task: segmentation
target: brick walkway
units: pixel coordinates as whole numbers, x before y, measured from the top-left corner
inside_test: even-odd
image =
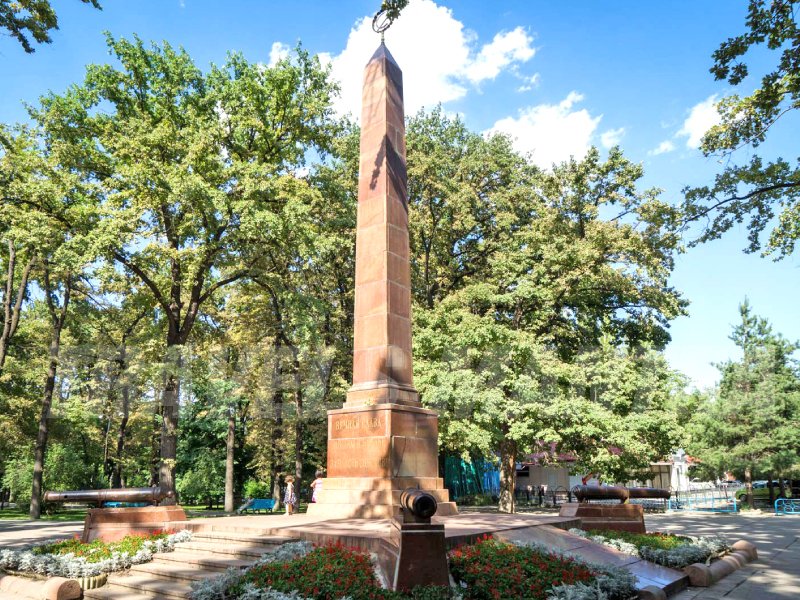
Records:
[[[768,514],[709,514],[676,512],[662,515],[646,515],[647,529],[694,535],[708,535],[719,534],[731,542],[741,539],[749,540],[757,546],[760,559],[735,572],[709,588],[691,588],[675,596],[670,600],[800,600],[800,516],[776,516]]]

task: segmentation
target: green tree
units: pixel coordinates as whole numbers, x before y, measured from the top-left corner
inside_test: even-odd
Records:
[[[763,75],[759,86],[747,96],[732,94],[722,99],[717,105],[722,121],[706,133],[701,148],[706,156],[718,156],[726,163],[725,169],[715,177],[714,185],[686,189],[685,219],[690,222],[707,219],[711,222],[695,243],[716,239],[737,224],[746,220],[749,233],[749,243],[745,251],[775,256],[777,260],[793,253],[800,229],[800,157],[766,159],[755,153],[779,125],[778,120],[791,120],[800,105],[800,29],[797,22],[798,0],[750,0],[746,23],[747,31],[722,43],[713,55],[714,63],[711,72],[717,80],[724,80],[733,86],[749,85],[750,68],[745,58],[748,53],[764,46],[778,56],[774,69]],[[752,155],[748,162],[736,164],[736,157],[749,150]],[[768,227],[772,228],[765,241],[761,236]]]
[[[722,377],[716,396],[698,411],[690,427],[692,435],[691,453],[720,471],[733,471],[744,476],[750,502],[752,507],[752,481],[755,473],[783,476],[800,465],[800,448],[796,433],[800,424],[800,380],[797,364],[792,355],[799,347],[773,331],[767,320],[753,314],[749,304],[746,300],[740,307],[741,322],[733,328],[731,339],[742,350],[742,359],[735,361],[731,360],[719,365]]]
[[[329,100],[335,89],[316,58],[299,49],[294,60],[285,60],[271,68],[247,62],[241,55],[231,54],[223,67],[214,66],[204,75],[184,50],[174,50],[169,44],[147,48],[140,40],[108,39],[108,46],[121,66],[97,65],[88,67],[85,82],[60,95],[50,94],[33,113],[62,164],[93,184],[94,213],[80,223],[72,222],[73,230],[102,256],[118,264],[146,288],[165,323],[165,383],[161,397],[160,485],[174,491],[180,388],[177,373],[183,360],[181,354],[203,307],[218,291],[248,275],[263,249],[276,242],[274,234],[281,229],[282,208],[287,198],[309,186],[295,175],[310,148],[325,153],[335,126]]]
[[[0,0],[0,28],[6,30],[8,34],[19,42],[26,53],[34,53],[35,49],[31,42],[31,36],[36,43],[51,43],[50,31],[58,28],[58,17],[49,0]],[[84,3],[90,4],[97,9],[102,8],[97,0],[80,0]]]
[[[512,510],[516,459],[539,442],[561,442],[562,451],[579,451],[582,463],[610,477],[644,466],[663,452],[670,435],[660,433],[650,452],[644,450],[660,423],[657,409],[633,428],[633,415],[664,404],[663,384],[659,383],[656,399],[643,400],[646,377],[624,380],[636,393],[597,392],[601,386],[576,372],[576,361],[591,354],[603,339],[608,348],[625,347],[631,357],[643,343],[659,350],[668,340],[667,323],[684,310],[685,302],[668,284],[674,253],[681,249],[673,227],[676,213],[658,198],[658,190],[637,190],[642,171],[614,148],[604,162],[595,148],[582,160],[559,164],[552,173],[542,173],[527,164],[501,135],[487,138],[468,132],[463,125],[436,112],[410,119],[408,149],[412,266],[415,288],[415,370],[425,403],[440,409],[443,446],[466,453],[499,454],[501,466],[501,510]],[[631,436],[597,436],[594,443],[583,442],[595,416],[604,432],[621,432],[626,426]],[[585,397],[583,424],[570,408]],[[626,459],[599,457],[608,455],[616,441]]]

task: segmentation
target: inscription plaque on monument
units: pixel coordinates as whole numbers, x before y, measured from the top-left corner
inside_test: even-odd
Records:
[[[431,492],[439,502],[438,515],[454,514],[456,510],[438,474],[438,418],[436,412],[421,407],[412,375],[411,307],[405,132],[403,101],[402,72],[382,41],[365,68],[362,102],[359,185],[357,219],[354,328],[353,383],[343,408],[328,412],[328,471],[318,502],[309,506],[309,513],[338,517],[386,517],[399,515],[399,495],[405,488],[416,487]]]

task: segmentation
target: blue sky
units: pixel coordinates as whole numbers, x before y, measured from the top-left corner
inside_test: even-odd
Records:
[[[713,100],[731,91],[724,82],[715,82],[708,72],[712,53],[721,41],[744,30],[745,0],[676,0],[668,3],[575,1],[568,3],[539,1],[414,0],[387,36],[387,44],[405,73],[407,112],[442,102],[446,111],[461,114],[472,130],[505,130],[543,166],[572,154],[580,156],[590,144],[603,148],[618,142],[630,159],[645,164],[645,185],[662,188],[667,201],[679,202],[683,186],[710,182],[719,165],[715,159],[704,159],[696,147],[702,131],[714,121]],[[104,11],[95,11],[75,0],[54,0],[62,28],[53,34],[54,43],[26,56],[12,39],[0,36],[0,122],[25,120],[24,102],[33,102],[48,90],[59,91],[82,79],[85,64],[109,61],[102,31],[184,46],[200,66],[223,62],[228,50],[242,51],[249,60],[269,63],[299,41],[309,50],[332,62],[334,74],[342,80],[343,94],[337,108],[357,114],[361,70],[379,41],[365,19],[379,4],[379,0],[321,1],[103,0]],[[741,227],[720,240],[690,250],[678,258],[672,284],[690,300],[690,316],[674,321],[667,358],[699,387],[712,385],[718,376],[712,364],[738,355],[728,336],[740,303],[746,295],[755,309],[791,340],[800,338],[796,308],[800,290],[797,256],[779,262],[743,253],[747,232]],[[784,121],[761,151],[768,156],[797,157],[798,118]],[[754,58],[755,71],[769,64],[769,54],[759,51]],[[746,82],[742,92],[749,92],[755,82]]]

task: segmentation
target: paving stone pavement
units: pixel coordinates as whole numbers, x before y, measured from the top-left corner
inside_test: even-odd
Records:
[[[23,520],[0,520],[0,549],[18,548],[56,538],[68,538],[83,532],[83,521],[67,521],[63,522]]]
[[[753,513],[725,514],[690,513],[673,512],[668,514],[646,515],[647,531],[661,531],[694,535],[721,535],[731,543],[740,539],[748,540],[758,546],[759,560],[740,569],[708,588],[690,588],[670,598],[673,600],[800,600],[800,517],[796,516]]]

